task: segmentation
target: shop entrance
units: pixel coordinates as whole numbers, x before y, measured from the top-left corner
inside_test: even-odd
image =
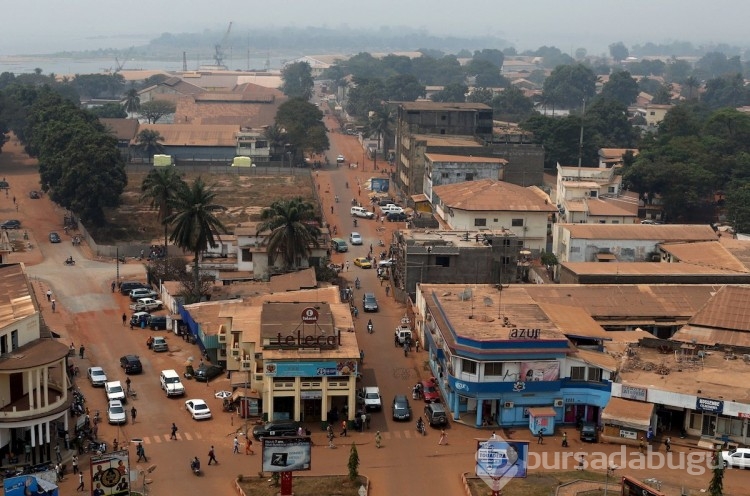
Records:
[[[271,420],[288,420],[294,418],[294,409],[295,397],[275,397],[273,400],[273,406],[274,418]]]
[[[564,423],[575,423],[577,428],[579,428],[583,422],[593,422],[598,423],[599,419],[599,407],[588,405],[579,405],[569,404],[565,406],[564,419]]]
[[[316,399],[310,398],[302,398],[302,422],[317,422],[322,420],[322,402],[320,398]]]

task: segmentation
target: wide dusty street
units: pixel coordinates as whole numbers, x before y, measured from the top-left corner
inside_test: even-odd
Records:
[[[27,230],[31,249],[9,255],[10,262],[25,262],[46,322],[66,343],[85,344],[87,357],[73,360],[82,372],[77,381],[92,411],[99,409],[105,415],[105,393],[90,387],[84,372],[91,365],[103,366],[110,380],[125,380],[117,361],[126,352],[141,355],[145,373],[131,377],[139,397],[129,402],[138,408],[137,422],[120,428],[101,423],[98,436],[109,443],[143,438],[148,464],[137,464],[133,444],[129,445],[132,465],[143,469],[153,464],[157,468],[149,475],[151,494],[211,494],[216,496],[235,494],[229,482],[239,473],[255,476],[260,469],[260,456],[232,455],[232,438],[246,427],[244,421],[221,410],[221,401],[214,398],[215,391],[228,389],[228,380],[222,376],[208,384],[185,381],[186,397],[167,400],[158,384],[158,371],[172,367],[181,373],[188,357],[199,358],[198,348],[168,334],[170,353],[152,354],[145,346],[146,337],[165,333],[122,327],[121,315],[127,312],[128,298],[110,291],[110,284],[117,274],[114,260],[94,260],[85,246],[73,247],[70,237],[62,234],[63,212],[46,198],[31,200],[27,192],[38,187],[38,175],[32,161],[22,155],[18,146],[8,142],[0,156],[1,173],[12,186],[8,197],[0,196],[0,220],[19,218],[24,226],[10,235],[19,238]],[[383,413],[373,413],[371,429],[362,433],[350,432],[348,439],[336,438],[337,450],[327,449],[320,424],[309,425],[315,444],[311,474],[346,473],[349,443],[357,443],[361,462],[360,473],[372,479],[372,495],[424,494],[449,495],[461,494],[460,473],[473,471],[475,438],[491,434],[452,421],[447,430],[449,445],[438,446],[438,431],[429,428],[426,437],[417,436],[413,421],[400,423],[390,418],[390,403],[395,393],[409,394],[414,383],[431,375],[424,365],[427,353],[410,353],[408,357],[393,345],[393,331],[406,309],[387,296],[374,271],[351,266],[343,275],[352,284],[358,276],[363,287],[354,294],[358,304],[364,291],[376,293],[381,311],[371,315],[375,331],[371,336],[364,328],[368,317],[360,311],[356,332],[365,353],[363,385],[379,385],[383,398]],[[331,149],[328,154],[331,166],[313,174],[319,186],[327,222],[336,226],[340,237],[347,239],[353,227],[349,210],[353,196],[369,207],[366,189],[356,186],[375,174],[372,161],[365,160],[355,137],[331,132]],[[379,238],[388,245],[391,231],[404,225],[384,222],[385,232],[377,232],[381,222],[361,220],[356,230],[364,236],[364,244],[334,256],[336,263],[366,255],[372,242],[374,253],[380,254]],[[709,475],[686,477],[684,471],[644,470],[627,472],[642,478],[655,476],[666,483],[685,484],[695,488],[707,487]],[[183,402],[193,396],[208,401],[215,418],[200,423],[189,419]],[[740,471],[728,471],[724,482],[725,492],[745,495],[749,476]],[[571,453],[579,450],[613,452],[621,447],[612,445],[582,445],[572,429],[568,433]],[[119,267],[121,278],[145,280],[143,266],[131,261]],[[530,447],[534,453],[561,451],[558,437]],[[203,461],[203,477],[191,476],[188,462],[195,455]],[[528,436],[528,429],[516,428],[509,431],[497,430],[499,434],[522,440]],[[357,168],[335,167],[338,153],[359,164]],[[69,472],[60,494],[74,494],[76,483]],[[207,453],[214,444],[220,465],[206,467]],[[46,237],[53,229],[63,236],[63,242],[52,246]],[[58,306],[54,314],[43,293],[51,289]],[[378,429],[383,435],[383,447],[376,450],[373,439]],[[423,403],[411,401],[414,418],[422,414]],[[169,427],[173,421],[178,427],[177,440],[169,440]],[[65,266],[62,261],[71,254],[78,261],[75,267]],[[676,452],[686,452],[689,448],[674,442]],[[83,468],[88,470],[88,455],[81,458]],[[334,120],[327,118],[327,128],[336,128]],[[18,211],[11,200],[15,195]]]

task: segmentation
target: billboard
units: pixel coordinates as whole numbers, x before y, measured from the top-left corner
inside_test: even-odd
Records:
[[[262,470],[269,472],[285,472],[305,470],[311,470],[311,450],[312,444],[309,437],[265,437],[261,439],[262,443]]]
[[[59,492],[58,487],[54,484],[43,479],[39,479],[33,475],[25,475],[21,476],[9,478],[3,480],[4,496],[26,496],[35,495],[58,496]]]
[[[92,457],[90,470],[91,474],[90,486],[93,491],[99,490],[99,494],[106,496],[130,496],[129,477],[129,468],[128,451],[124,450]]]
[[[371,185],[371,191],[379,193],[388,193],[389,189],[389,178],[376,178],[374,177],[370,179]]]
[[[519,380],[525,382],[548,381],[554,381],[559,379],[560,371],[560,361],[541,361],[539,362],[522,362],[520,368],[520,376]]]
[[[500,488],[515,478],[525,478],[527,473],[529,445],[528,441],[507,441],[498,436],[494,438],[477,440],[477,446],[475,471],[476,475],[486,482],[492,488]]]
[[[357,360],[342,360],[337,362],[333,361],[286,362],[266,362],[264,366],[264,373],[266,376],[289,377],[319,377],[344,376],[357,375]]]

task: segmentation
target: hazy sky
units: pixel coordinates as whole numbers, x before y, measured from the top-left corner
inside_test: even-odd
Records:
[[[256,26],[314,26],[362,28],[375,28],[386,25],[422,28],[436,35],[449,34],[469,37],[476,34],[491,34],[507,39],[520,49],[535,48],[542,45],[554,45],[567,53],[584,46],[591,53],[604,53],[609,42],[622,41],[628,46],[649,41],[658,42],[677,40],[696,43],[718,42],[745,45],[750,4],[735,0],[531,0],[524,1],[490,0],[459,1],[455,0],[281,0],[266,2],[231,0],[131,0],[127,2],[107,0],[30,0],[5,5],[0,16],[0,55],[105,48],[122,48],[143,43],[162,33],[200,32],[206,29],[224,29],[232,20],[234,34],[250,31]]]

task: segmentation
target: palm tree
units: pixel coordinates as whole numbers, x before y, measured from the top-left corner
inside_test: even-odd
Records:
[[[138,92],[135,88],[132,88],[125,93],[125,110],[130,114],[134,114],[138,112],[140,108],[140,98]]]
[[[157,130],[143,129],[136,137],[136,149],[146,154],[150,160],[152,159],[154,154],[164,152],[164,145],[162,145],[164,139]]]
[[[179,189],[173,203],[174,212],[166,218],[165,222],[174,226],[170,239],[177,246],[194,254],[193,265],[194,286],[196,293],[200,292],[199,257],[207,248],[217,246],[214,232],[226,232],[226,228],[213,213],[218,210],[224,210],[223,206],[213,203],[216,195],[214,189],[203,182],[202,177],[197,177],[190,186]],[[200,298],[201,294],[195,294],[197,302]]]
[[[158,210],[158,221],[164,225],[165,253],[167,248],[168,225],[165,220],[172,214],[174,201],[180,190],[185,189],[187,186],[182,177],[174,168],[168,167],[163,168],[156,168],[150,171],[141,184],[141,200],[147,201],[150,200],[150,207]]]
[[[312,247],[319,247],[320,229],[312,223],[316,220],[313,205],[299,197],[288,200],[279,200],[272,203],[269,208],[263,210],[261,214],[261,223],[257,228],[258,233],[270,231],[268,250],[272,263],[276,261],[277,256],[281,255],[286,269],[297,267],[297,259],[312,254]]]
[[[283,154],[283,148],[287,138],[286,132],[282,127],[275,123],[265,128],[264,137],[268,140],[270,149],[272,154],[277,154],[280,149]]]
[[[368,122],[368,130],[373,134],[377,134],[378,144],[378,150],[381,150],[381,137],[384,142],[388,140],[384,139],[389,135],[395,121],[395,118],[393,113],[387,106],[383,105],[374,111]],[[383,144],[387,147],[387,142]]]

